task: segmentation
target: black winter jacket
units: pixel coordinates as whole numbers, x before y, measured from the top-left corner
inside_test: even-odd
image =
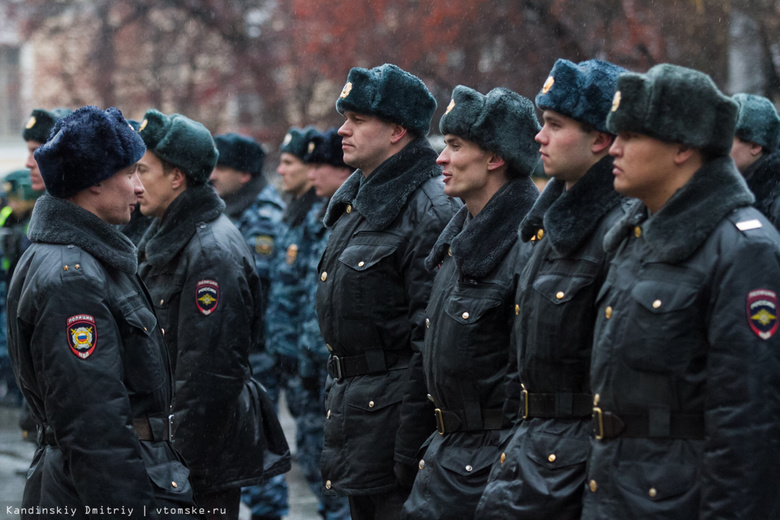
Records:
[[[336,376],[336,357],[345,359],[345,364],[363,368],[360,374],[337,379],[328,391],[322,471],[325,487],[344,494],[366,494],[387,492],[395,486],[394,463],[416,465],[418,448],[434,429],[433,408],[427,399],[419,357],[425,329],[425,310],[433,278],[422,264],[439,235],[460,204],[444,195],[440,169],[435,163],[436,154],[424,138],[419,138],[383,163],[362,182],[363,173],[358,169],[333,196],[326,213],[325,224],[333,229],[318,270],[319,284],[317,295],[318,318],[323,337],[331,352],[331,375]]]
[[[766,216],[776,227],[780,226],[780,151],[777,151],[764,155],[751,165],[744,173],[745,178],[749,188],[756,198],[754,206]]]
[[[760,212],[750,206],[754,199],[728,156],[708,162],[651,217],[639,202],[605,237],[605,248],[615,255],[598,299],[590,384],[598,407],[594,421],[599,439],[592,439],[582,519],[624,518],[779,518],[777,484],[780,478],[780,341],[778,329],[778,292],[780,288],[780,235]]]
[[[262,315],[262,295],[254,260],[246,242],[227,216],[222,215],[224,204],[210,186],[189,187],[171,203],[163,217],[152,224],[139,244],[140,265],[138,271],[151,293],[173,359],[175,379],[176,444],[190,466],[193,484],[198,493],[215,492],[261,482],[265,478],[289,469],[289,453],[267,454],[264,461],[264,429],[273,429],[276,419],[275,415],[263,417],[265,390],[251,376],[247,354],[261,339]]]
[[[156,507],[192,507],[192,489],[187,478],[189,473],[165,435],[173,391],[170,366],[164,341],[147,292],[136,274],[136,249],[128,239],[95,215],[67,201],[44,195],[38,200],[27,232],[33,243],[19,261],[8,292],[8,321],[9,351],[16,375],[35,420],[44,425],[25,487],[23,507],[73,508],[73,518],[87,518],[86,506],[112,508],[125,511],[120,515],[107,508],[93,517],[129,516],[156,516]],[[151,422],[152,440],[140,440],[132,425],[147,418]],[[48,514],[43,510],[43,517],[71,516],[71,511]]]

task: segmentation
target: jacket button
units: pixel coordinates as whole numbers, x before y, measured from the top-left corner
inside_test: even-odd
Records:
[[[610,319],[612,315],[613,310],[611,306],[607,306],[605,309],[605,317],[606,319]]]
[[[171,484],[173,488],[177,488],[178,486],[178,484],[174,481],[172,481]]]
[[[448,256],[452,257],[452,249],[450,246],[448,249]]]
[[[500,458],[500,463],[503,464],[504,464],[506,460],[506,456],[505,452],[502,452]]]
[[[427,317],[425,321],[426,325],[426,328],[430,328],[430,321]]]
[[[350,204],[346,206],[346,213],[350,214],[352,210],[352,208],[351,204]]]
[[[642,234],[642,231],[641,227],[637,226],[634,229],[634,234],[636,238],[640,238]]]
[[[540,228],[537,232],[536,237],[539,241],[540,240],[543,238],[544,234],[544,230]]]
[[[559,300],[564,298],[565,294],[563,291],[558,291],[556,294],[556,298],[559,299]]]
[[[333,352],[333,347],[326,343],[326,348],[329,350],[327,351]]]
[[[161,328],[161,332],[164,337],[165,334],[165,329],[163,328]]]
[[[357,265],[359,266],[357,267],[362,267],[366,264],[365,263],[364,261],[360,261]]]
[[[368,406],[370,407],[368,408],[373,408],[375,405],[374,401],[369,401]]]
[[[467,320],[470,316],[471,315],[467,312],[465,312],[462,314],[462,318],[465,320]]]
[[[68,271],[69,270],[69,266],[67,265],[66,264],[63,268],[64,271]]]
[[[77,270],[80,269],[80,264],[75,264],[75,267]]]
[[[649,492],[648,493],[651,498],[655,498],[657,495],[657,490],[654,488],[650,488]]]
[[[320,277],[321,279],[321,281],[325,282],[327,279],[327,272],[323,271]]]
[[[326,489],[331,489],[332,485],[331,481],[329,480],[328,479],[325,483],[325,484]]]
[[[422,459],[421,459],[418,464],[418,466],[419,470],[423,470],[425,465],[425,461]]]
[[[591,492],[596,492],[598,488],[597,483],[595,480],[590,480],[589,484],[589,488]]]
[[[555,454],[550,454],[548,457],[548,461],[551,462],[555,462],[555,461],[557,458]]]
[[[652,303],[652,307],[655,309],[657,309],[661,307],[662,303],[662,301],[657,299]]]
[[[599,395],[598,393],[594,395],[594,400],[593,404],[594,406],[598,406],[600,399],[600,393]]]
[[[330,419],[331,415],[331,410],[328,410],[326,416],[327,419]]]
[[[160,305],[163,305],[164,303],[164,299],[161,299],[160,301]]]
[[[519,315],[519,311],[520,309],[519,304],[515,304],[514,308],[516,316],[517,315]]]
[[[465,469],[467,472],[471,472],[473,469],[474,468],[470,465],[466,465],[465,468]]]
[[[147,332],[148,332],[148,328],[146,327],[144,327],[144,331]]]
[[[427,394],[427,396],[428,400],[435,403],[435,401],[432,395],[431,394]]]

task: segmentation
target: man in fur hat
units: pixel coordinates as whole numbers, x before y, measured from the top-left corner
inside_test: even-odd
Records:
[[[33,190],[38,191],[42,191],[46,188],[35,158],[33,153],[47,141],[51,131],[58,120],[72,113],[71,109],[61,108],[56,108],[50,111],[38,108],[32,111],[23,131],[22,136],[26,142],[28,150],[28,156],[25,166],[30,169],[30,175]]]
[[[317,305],[321,332],[330,352],[329,372],[334,381],[328,391],[322,470],[326,492],[348,495],[353,519],[397,519],[417,473],[417,450],[435,428],[432,405],[426,398],[420,356],[425,328],[425,310],[433,278],[422,265],[441,231],[460,205],[444,194],[436,154],[426,140],[436,102],[421,80],[393,65],[387,64],[372,69],[352,68],[335,108],[346,118],[339,131],[345,163],[357,169],[332,197],[324,221],[332,230],[318,273]]]
[[[514,301],[516,308],[513,338],[517,381],[511,386],[513,402],[520,402],[520,419],[504,452],[496,458],[477,518],[531,518],[580,519],[592,406],[588,380],[596,298],[606,275],[610,258],[602,252],[604,235],[623,213],[620,195],[613,190],[612,159],[608,152],[614,137],[605,126],[621,68],[603,61],[591,60],[576,64],[560,58],[536,98],[536,106],[543,111],[544,126],[536,136],[546,175],[553,178],[519,228],[522,240],[533,245],[532,256],[521,273]]]
[[[617,192],[638,199],[605,237],[606,253],[614,255],[604,284],[598,296],[591,371],[593,399],[593,432],[582,518],[779,518],[780,510],[776,484],[780,479],[780,337],[777,333],[780,280],[780,234],[752,204],[754,199],[730,157],[737,115],[737,103],[722,94],[708,75],[682,67],[661,63],[644,74],[622,73],[606,127],[618,136],[612,146],[614,185]]]
[[[765,97],[748,94],[736,94],[732,98],[738,105],[739,111],[732,149],[730,154],[740,172],[745,178],[750,189],[756,198],[755,205],[776,227],[780,226],[780,155],[777,151],[780,140],[780,118],[773,103]]]
[[[115,227],[128,221],[143,188],[134,165],[145,153],[144,143],[115,107],[104,111],[86,106],[55,123],[51,139],[33,153],[48,192],[39,199],[27,232],[33,243],[21,257],[10,285],[8,303],[10,352],[16,375],[35,420],[41,424],[35,457],[28,473],[22,507],[31,512],[22,518],[164,517],[187,518],[185,514],[157,514],[158,508],[194,508],[188,470],[173,448],[173,417],[170,410],[174,390],[167,349],[152,304],[136,273],[136,247]]]
[[[540,194],[530,176],[539,159],[539,145],[533,140],[540,127],[531,101],[507,89],[497,88],[484,95],[468,87],[457,86],[439,126],[446,145],[436,161],[443,169],[444,194],[460,198],[465,204],[442,232],[425,262],[425,267],[436,275],[427,307],[423,367],[428,394],[435,407],[437,430],[430,435],[411,494],[404,506],[404,518],[416,519],[473,518],[492,463],[498,457],[499,447],[517,412],[517,406],[505,406],[505,378],[510,357],[515,271],[526,259],[528,248],[517,241],[517,226]]]
[[[265,431],[277,418],[261,409],[265,390],[250,376],[249,352],[257,348],[261,335],[263,305],[261,287],[252,254],[240,233],[223,213],[224,203],[207,181],[217,161],[218,152],[210,133],[203,125],[179,114],[167,115],[153,109],[147,111],[138,131],[148,150],[137,164],[145,190],[140,199],[141,213],[156,218],[139,243],[139,274],[149,288],[170,348],[176,383],[177,445],[190,467],[196,502],[219,517],[234,520],[238,517],[241,487],[263,482],[266,478],[289,470],[289,453],[265,454]]]

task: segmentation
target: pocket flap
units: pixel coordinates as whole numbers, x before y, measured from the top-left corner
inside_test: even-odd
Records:
[[[534,281],[533,286],[536,291],[543,296],[553,304],[560,304],[565,303],[573,299],[580,290],[593,284],[595,277],[577,276],[541,275]]]
[[[466,476],[472,475],[482,470],[490,467],[499,458],[499,448],[494,446],[483,446],[477,449],[458,448],[450,446],[438,452],[441,454],[440,465],[448,470],[461,475]]]
[[[147,472],[152,482],[160,488],[175,494],[189,492],[190,487],[188,479],[190,472],[188,468],[178,461],[171,461],[163,464],[147,467]]]
[[[528,448],[525,452],[529,458],[540,465],[552,469],[586,463],[590,441],[586,438],[565,437],[556,435],[547,435],[539,433],[535,433],[528,436]]]
[[[148,309],[144,307],[140,307],[126,313],[125,314],[125,318],[128,323],[142,332],[147,336],[151,335],[157,323],[156,315]]]
[[[673,284],[660,282],[652,280],[638,282],[631,291],[631,295],[634,300],[647,310],[656,314],[672,312],[686,308],[693,304],[698,293],[696,288],[686,284],[677,283]]]
[[[364,271],[370,268],[383,259],[392,255],[397,249],[397,245],[352,245],[345,248],[339,257],[339,261],[344,264],[357,271]]]

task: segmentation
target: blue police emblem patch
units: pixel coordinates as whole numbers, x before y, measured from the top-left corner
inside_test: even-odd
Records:
[[[766,340],[772,337],[778,329],[778,319],[777,315],[778,303],[777,295],[774,291],[763,289],[756,289],[748,293],[747,298],[747,315],[750,326],[754,333],[760,338]]]
[[[97,330],[94,317],[90,315],[74,315],[67,319],[67,333],[68,343],[72,352],[81,359],[85,359],[92,355],[95,350],[97,343]]]
[[[197,307],[201,313],[207,316],[211,314],[216,310],[219,300],[219,284],[213,280],[202,280],[196,283],[196,303]]]

